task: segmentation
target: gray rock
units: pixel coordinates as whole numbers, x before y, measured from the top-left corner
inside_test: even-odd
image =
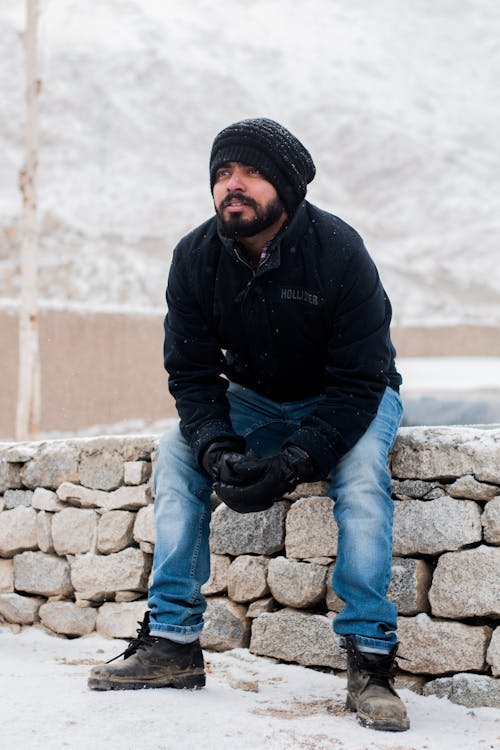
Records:
[[[424,496],[423,500],[432,500],[439,499],[446,496],[446,494],[442,488],[440,487],[436,487],[435,489],[431,490]]]
[[[408,672],[424,674],[442,674],[465,671],[482,671],[485,666],[486,651],[491,635],[491,629],[485,626],[476,626],[442,620],[434,620],[425,614],[420,614],[413,618],[399,617],[398,622],[398,636],[400,643],[398,655],[405,657],[398,662],[401,669]]]
[[[287,609],[275,613],[263,614],[253,621],[250,651],[259,655],[272,657],[290,662],[295,662],[307,666],[325,666],[341,669],[346,669],[345,652],[339,648],[337,641],[332,629],[331,619],[321,615],[312,615]]]
[[[84,438],[79,440],[79,445],[83,452],[90,454],[116,453],[120,454],[124,462],[145,460],[149,460],[151,453],[158,444],[158,438],[153,436],[132,435],[130,436],[102,436],[90,438]]]
[[[286,521],[286,553],[288,558],[336,557],[337,552],[338,528],[333,516],[333,501],[327,497],[310,497],[296,501],[290,509]]]
[[[150,492],[152,497],[155,498],[154,478],[157,464],[158,460],[158,450],[159,440],[156,447],[151,454],[151,474],[149,482]],[[214,492],[212,496],[216,497]]]
[[[52,539],[55,551],[58,555],[62,555],[82,553],[93,551],[95,547],[97,530],[97,514],[93,510],[74,508],[67,508],[54,515],[52,523]]]
[[[25,463],[30,460],[36,455],[37,449],[37,443],[20,443],[14,445],[6,450],[5,455],[5,460],[10,463]]]
[[[440,698],[448,698],[451,702],[471,708],[484,707],[500,708],[500,680],[485,675],[469,674],[456,674],[451,677],[439,678],[426,683],[422,690],[424,696],[434,695]]]
[[[436,484],[434,483],[421,480],[406,479],[400,480],[392,479],[392,490],[394,495],[403,499],[410,497],[420,499],[424,497],[432,490],[436,488]]]
[[[144,618],[145,613],[148,608],[147,601],[143,599],[138,601],[121,603],[105,603],[99,608],[96,623],[96,629],[99,634],[111,638],[122,638],[129,639],[135,637],[137,633],[138,625]]]
[[[20,471],[20,466],[16,464],[8,463],[0,453],[0,494],[9,489],[13,489],[22,487],[22,483]]]
[[[425,677],[417,675],[397,673],[395,679],[394,685],[396,690],[408,689],[417,694],[422,694],[424,686],[427,681]]]
[[[74,602],[66,601],[55,601],[45,603],[40,607],[39,614],[42,624],[51,630],[62,635],[73,636],[80,636],[87,635],[92,632],[95,628],[97,613],[95,609],[77,607]]]
[[[36,488],[34,491],[32,501],[32,507],[37,510],[43,511],[54,512],[64,509],[66,505],[58,499],[57,495],[54,491],[43,488]]]
[[[434,554],[449,550],[453,550],[481,540],[481,518],[480,507],[473,501],[445,497],[429,501],[412,499],[405,501],[397,501],[394,505],[394,536],[393,549],[395,555]]]
[[[242,604],[237,604],[226,598],[215,597],[207,600],[207,609],[204,616],[205,625],[200,637],[200,643],[202,648],[215,651],[224,651],[236,648],[244,648],[248,646],[250,635],[250,621],[246,616],[246,609]]]
[[[267,582],[267,573],[270,559],[263,557],[247,555],[243,555],[236,558],[231,564],[229,568],[227,577],[228,589],[228,595],[234,601],[243,603],[253,601],[263,597],[269,593],[269,588]]]
[[[326,579],[328,572],[327,567],[310,563],[297,562],[281,557],[272,559],[269,563],[268,584],[274,599],[285,606],[296,608],[305,608],[317,605],[325,600],[326,592]]]
[[[211,552],[215,554],[229,554],[234,556],[244,554],[270,555],[283,549],[285,538],[285,519],[290,503],[285,501],[278,501],[270,509],[259,513],[239,514],[222,504],[217,507],[212,516],[210,543]]]
[[[78,473],[81,484],[88,488],[108,491],[117,489],[121,485],[124,473],[122,456],[117,452],[113,452],[105,450],[98,450],[100,451],[83,452],[81,456]]]
[[[482,616],[491,616],[498,617],[500,613],[500,548],[483,546],[476,548],[442,555],[439,559],[435,570],[429,596],[433,614],[439,616],[460,619],[465,617]]]
[[[133,512],[116,510],[104,513],[99,520],[97,530],[97,550],[103,554],[108,554],[120,551],[130,545],[133,539],[133,530],[136,516]]]
[[[490,500],[485,507],[481,519],[485,541],[494,545],[500,545],[500,495]]]
[[[500,676],[500,627],[496,627],[493,633],[487,652],[487,663],[491,666],[492,674],[496,676]]]
[[[37,620],[38,611],[44,600],[40,598],[24,596],[14,593],[4,593],[0,595],[0,617],[11,623],[16,623],[24,625],[30,625]]]
[[[139,485],[148,482],[151,474],[151,463],[146,461],[128,461],[123,464],[124,470],[124,483],[127,485]]]
[[[22,505],[28,507],[32,506],[33,491],[16,489],[17,490],[6,490],[4,494],[4,507],[6,510],[13,509]]]
[[[69,566],[66,560],[44,552],[32,552],[28,551],[14,556],[14,573],[15,589],[19,591],[47,596],[62,595],[71,595],[73,591],[71,583]]]
[[[57,494],[60,499],[66,501],[70,504],[80,507],[89,508],[99,508],[104,511],[119,510],[136,510],[147,505],[150,499],[147,485],[133,486],[123,486],[112,492],[107,492],[100,490],[91,489],[69,482],[64,482],[57,488]]]
[[[333,588],[332,581],[335,568],[335,562],[329,568],[326,580],[326,606],[328,611],[336,613],[340,612],[344,608],[345,604],[337,595]]]
[[[210,577],[206,583],[201,586],[201,593],[205,596],[227,593],[227,585],[228,573],[231,562],[231,558],[221,555],[210,554]]]
[[[53,513],[41,511],[37,513],[36,523],[37,543],[40,550],[46,553],[53,553],[54,549],[51,530]]]
[[[388,593],[388,599],[396,604],[400,615],[415,615],[429,610],[429,604],[428,595],[432,580],[432,570],[430,564],[421,559],[401,558],[394,557],[392,563],[391,580]]]
[[[146,591],[150,564],[149,558],[141,551],[135,548],[128,548],[122,551],[107,555],[77,555],[71,563],[71,580],[79,598],[94,601],[101,601],[111,597],[119,590],[129,590]]]
[[[11,557],[16,554],[25,550],[37,550],[36,511],[32,508],[28,508],[24,506],[20,506],[11,510],[5,510],[0,513],[0,556],[5,557]]]
[[[135,591],[120,591],[115,594],[114,599],[116,603],[125,602],[134,602],[138,600],[143,598],[143,593]]]
[[[307,497],[317,497],[326,496],[330,485],[330,481],[317,481],[319,482],[304,483],[300,483],[295,490],[286,494],[286,499],[296,500]]]
[[[79,450],[73,442],[60,440],[41,444],[34,457],[24,465],[21,471],[21,477],[24,485],[31,489],[42,487],[55,490],[62,482],[67,481],[71,482],[78,481],[78,470]]]
[[[14,591],[14,582],[13,561],[9,559],[0,559],[0,593],[10,593]]]
[[[267,598],[260,599],[250,603],[247,612],[247,618],[253,619],[260,616],[261,614],[275,611],[277,608],[277,604],[272,597],[265,597]]]
[[[460,426],[458,427],[422,427],[400,428],[391,458],[392,474],[395,478],[406,478],[447,481],[472,474],[478,481],[500,485],[500,428],[484,429]]]
[[[154,515],[154,505],[150,505],[140,509],[139,508],[134,525],[133,532],[133,538],[138,542],[147,542],[154,545],[156,540],[156,535]]]
[[[485,483],[479,482],[471,475],[467,475],[459,478],[445,489],[451,497],[483,501],[488,501],[498,494],[500,490],[498,486]]]

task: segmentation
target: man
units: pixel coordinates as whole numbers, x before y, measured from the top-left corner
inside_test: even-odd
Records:
[[[401,419],[400,383],[389,333],[391,308],[373,263],[357,233],[344,222],[303,200],[316,170],[309,152],[288,130],[270,119],[249,119],[224,128],[215,138],[210,159],[210,176],[216,215],[181,240],[174,253],[167,290],[168,313],[165,320],[165,365],[180,417],[180,429],[168,431],[161,441],[155,479],[156,542],[148,614],[120,663],[93,668],[89,686],[100,690],[145,687],[201,687],[206,682],[199,640],[205,603],[199,589],[209,576],[209,527],[212,484],[221,500],[238,513],[264,511],[300,482],[330,478],[339,538],[333,586],[346,605],[333,624],[348,657],[348,705],[365,725],[384,730],[405,730],[409,725],[404,706],[393,689],[393,668],[396,652],[396,607],[385,598],[391,575],[392,507],[387,461]]]

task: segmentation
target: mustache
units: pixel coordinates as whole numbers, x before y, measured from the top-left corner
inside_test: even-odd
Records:
[[[232,200],[237,200],[243,204],[250,206],[255,209],[257,208],[257,204],[255,200],[250,197],[245,196],[238,192],[233,192],[235,193],[230,193],[220,202],[219,207],[221,209],[225,208],[226,206],[230,204]]]

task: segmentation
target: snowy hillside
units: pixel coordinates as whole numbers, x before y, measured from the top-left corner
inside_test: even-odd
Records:
[[[398,0],[350,0],[259,0],[218,4],[204,0],[104,0],[91,4],[82,0],[41,0],[39,61],[42,82],[39,197],[42,237],[40,259],[41,296],[64,301],[161,307],[170,252],[178,237],[211,214],[207,162],[212,139],[223,126],[241,117],[267,115],[284,123],[306,143],[318,165],[308,198],[347,220],[360,231],[378,264],[393,303],[397,323],[467,322],[500,320],[500,213],[498,209],[500,148],[496,132],[499,119],[500,17],[495,0],[420,0],[402,5]],[[23,53],[19,37],[24,21],[24,1],[3,0],[0,11],[0,296],[16,297],[18,289],[18,223],[20,201],[16,176],[22,161],[23,93]]]

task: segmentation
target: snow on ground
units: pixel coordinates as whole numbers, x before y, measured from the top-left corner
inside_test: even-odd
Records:
[[[0,628],[0,645],[2,656],[0,718],[2,750],[60,750],[67,747],[73,750],[138,750],[188,750],[198,747],[208,750],[404,750],[488,750],[500,747],[500,711],[492,708],[469,709],[434,697],[421,697],[405,689],[400,692],[408,707],[412,726],[408,732],[395,734],[375,731],[360,727],[352,714],[345,711],[345,680],[317,671],[254,656],[242,648],[221,654],[207,653],[208,669],[207,688],[196,692],[166,689],[137,691],[97,692],[87,690],[86,681],[91,665],[115,656],[126,645],[121,641],[108,641],[97,635],[67,641],[32,627],[17,634]],[[241,677],[257,683],[258,692],[232,688],[228,682]]]

